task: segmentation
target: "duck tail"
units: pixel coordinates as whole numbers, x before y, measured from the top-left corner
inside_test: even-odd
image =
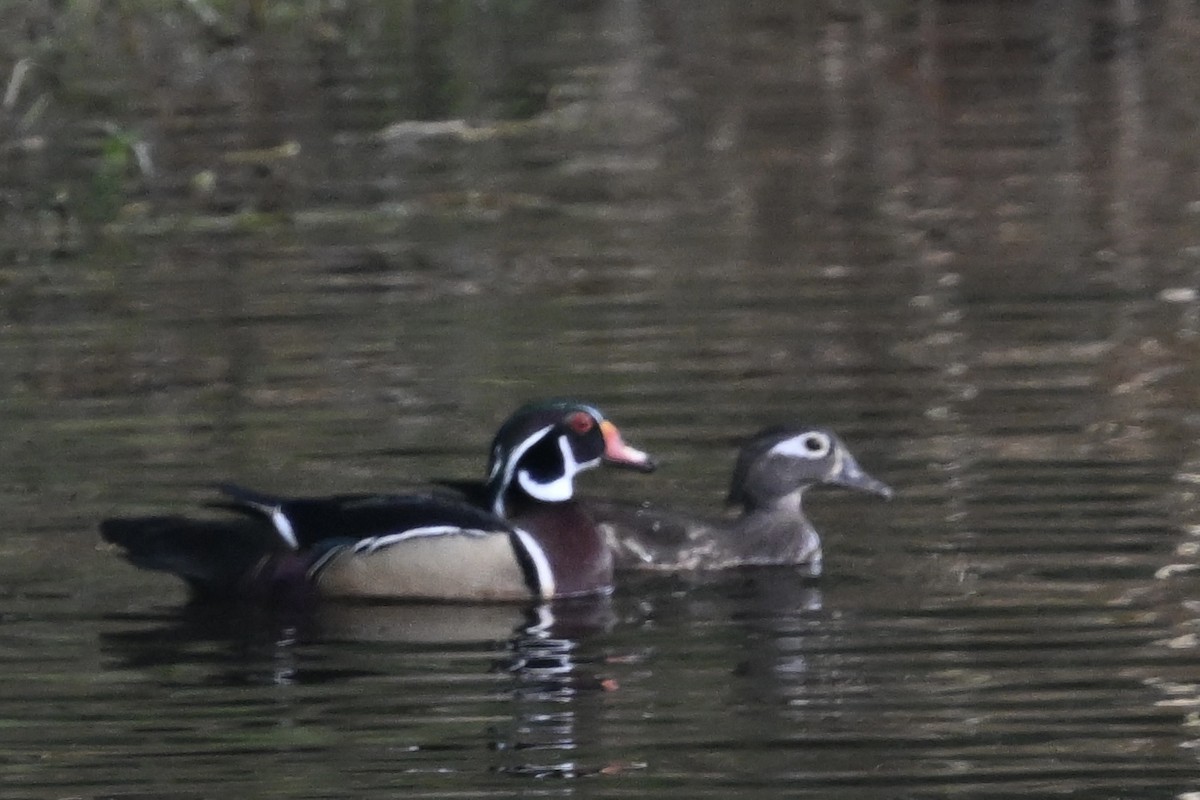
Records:
[[[198,599],[225,599],[243,593],[269,556],[277,551],[277,538],[269,528],[248,520],[196,520],[173,516],[107,519],[100,523],[100,531],[102,539],[121,548],[126,559],[139,568],[168,572],[184,579]]]

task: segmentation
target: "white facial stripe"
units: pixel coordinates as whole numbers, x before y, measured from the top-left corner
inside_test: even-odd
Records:
[[[493,449],[492,456],[492,461],[490,471],[488,477],[488,483],[492,482],[498,475],[503,466],[503,463],[500,458],[502,448],[498,446]]]
[[[547,483],[539,483],[525,470],[520,470],[517,475],[518,484],[531,496],[544,502],[563,502],[572,498],[573,494],[573,479],[581,467],[574,459],[574,455],[565,437],[558,438],[559,448],[563,458],[564,471],[561,476]]]
[[[584,462],[575,464],[574,474],[577,474],[582,471],[593,468],[600,465],[602,461],[602,457],[597,457],[597,458]]]
[[[494,504],[492,512],[500,516],[504,516],[504,495],[507,488],[512,482],[517,464],[526,451],[539,442],[554,426],[546,426],[528,437],[512,450],[503,466],[505,471]]]
[[[775,445],[769,450],[770,454],[813,460],[825,457],[830,451],[831,443],[828,437],[823,434],[812,432],[809,432],[787,439]],[[806,444],[814,439],[822,445],[818,450],[811,450]]]
[[[556,587],[553,573],[547,555],[535,538],[520,528],[515,528],[515,534],[522,544],[532,563],[536,574],[540,596],[544,599],[550,599],[555,595]]]
[[[564,470],[564,477],[571,479],[581,471],[599,464],[601,459],[597,458],[581,464],[575,460],[574,453],[566,437],[561,435],[558,440],[559,448],[563,458]]]

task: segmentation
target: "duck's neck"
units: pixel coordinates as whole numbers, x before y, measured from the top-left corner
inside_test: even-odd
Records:
[[[737,530],[736,547],[743,552],[743,563],[792,564],[807,564],[813,574],[819,574],[821,562],[821,544],[819,535],[802,512],[802,489],[782,497],[774,498],[770,502],[747,506],[743,514],[734,524]]]
[[[486,486],[486,498],[490,512],[504,519],[511,519],[514,504],[519,502],[521,492],[515,489],[509,484],[497,482],[489,482]]]
[[[572,502],[574,496],[572,475],[568,475],[555,480],[543,483],[536,482],[526,474],[518,471],[512,481],[506,483],[496,482],[487,484],[487,497],[490,509],[496,515],[506,519],[512,519],[518,512],[542,506],[551,507]]]
[[[568,596],[611,592],[613,576],[613,556],[595,525],[593,518],[585,507],[575,500],[552,502],[541,500],[516,489],[505,494],[506,519],[512,524],[529,534],[540,549],[555,578],[555,593],[560,596]]]
[[[789,494],[774,498],[753,507],[747,507],[746,514],[766,512],[782,516],[792,516],[807,523],[802,508],[802,499],[806,487],[796,490]]]

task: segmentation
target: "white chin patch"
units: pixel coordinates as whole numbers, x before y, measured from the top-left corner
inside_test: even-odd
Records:
[[[573,498],[573,481],[580,468],[565,437],[560,437],[558,442],[563,461],[563,470],[560,476],[548,482],[538,482],[525,470],[518,470],[516,476],[518,485],[530,496],[542,502],[564,502]]]
[[[517,482],[524,491],[532,497],[543,502],[563,502],[571,499],[573,495],[573,477],[565,475],[548,483],[540,483],[535,480],[525,470],[519,470],[517,476]]]

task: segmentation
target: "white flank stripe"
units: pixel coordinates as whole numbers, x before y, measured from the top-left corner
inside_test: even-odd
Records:
[[[470,529],[449,525],[443,525],[409,529],[404,531],[360,540],[353,547],[355,553],[371,553],[383,548],[395,545],[411,539],[453,535],[462,535],[476,537],[489,535],[496,532],[474,529]]]
[[[540,592],[542,599],[550,599],[554,597],[556,589],[553,572],[545,552],[533,536],[519,528],[515,528],[515,533],[525,548],[533,564],[537,577]]]
[[[306,577],[311,580],[315,578],[325,567],[331,560],[345,551],[346,547],[334,547],[325,552],[321,557],[311,564],[306,573]]]

